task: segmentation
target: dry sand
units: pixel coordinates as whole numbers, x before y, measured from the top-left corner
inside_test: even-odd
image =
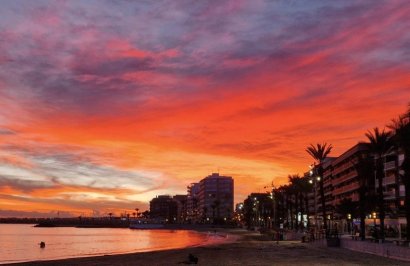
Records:
[[[188,254],[192,254],[199,258],[199,265],[410,265],[410,263],[389,259],[368,254],[361,253],[339,248],[321,248],[315,247],[307,243],[301,243],[298,241],[283,241],[278,243],[271,241],[265,241],[259,233],[244,231],[246,230],[217,230],[221,233],[229,233],[239,238],[236,242],[230,243],[182,249],[117,255],[93,257],[68,259],[55,261],[49,261],[22,263],[12,265],[74,265],[108,265],[179,265],[187,264],[188,258]]]

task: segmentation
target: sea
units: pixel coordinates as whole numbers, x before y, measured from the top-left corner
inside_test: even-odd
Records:
[[[64,227],[34,227],[34,225],[24,224],[0,224],[0,264],[44,260],[51,260],[78,257],[97,256],[170,249],[174,249],[195,246],[205,245],[218,240],[208,234],[185,230],[134,230],[126,228],[86,228]],[[45,242],[45,248],[40,248],[39,242]]]

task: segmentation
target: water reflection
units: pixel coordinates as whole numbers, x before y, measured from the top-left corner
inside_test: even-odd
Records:
[[[125,253],[178,248],[202,244],[209,239],[206,235],[190,231],[172,230],[135,230],[116,228],[77,228],[67,227],[45,228],[36,228],[31,225],[14,225],[2,224],[0,227],[0,263],[23,261],[44,260],[96,255]],[[38,246],[41,241],[46,242],[46,247],[43,249]]]

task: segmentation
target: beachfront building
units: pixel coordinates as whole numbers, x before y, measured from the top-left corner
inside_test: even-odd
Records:
[[[333,193],[333,185],[332,181],[333,175],[333,167],[332,163],[335,159],[335,157],[327,157],[323,163],[323,185],[325,201],[325,206],[326,210],[325,217],[323,217],[323,209],[320,191],[320,184],[321,180],[317,172],[317,168],[313,166],[310,171],[304,174],[304,177],[309,179],[309,183],[312,184],[312,189],[310,193],[308,193],[308,203],[309,221],[310,225],[319,229],[323,227],[323,223],[326,222],[329,224],[329,220],[334,216]]]
[[[214,222],[212,223],[229,221],[233,216],[234,194],[234,181],[232,177],[228,176],[222,176],[218,173],[214,173],[202,179],[199,183],[198,202],[198,211],[199,217],[201,217],[203,222],[207,223]]]
[[[367,231],[371,230],[375,225],[379,223],[378,215],[377,196],[378,183],[375,179],[374,164],[374,160],[370,151],[366,143],[358,143],[336,158],[329,158],[323,163],[324,173],[324,187],[326,210],[326,216],[323,218],[319,184],[319,180],[316,180],[315,169],[309,173],[305,173],[305,177],[310,179],[313,184],[313,188],[308,197],[309,214],[311,225],[318,223],[317,227],[321,228],[322,223],[327,221],[329,229],[337,229],[342,232],[351,231],[359,226],[360,222],[358,215],[359,198],[359,190],[361,186],[365,186],[366,196],[366,225]],[[404,159],[404,155],[394,149],[385,156],[383,184],[384,200],[386,214],[385,225],[387,230],[393,237],[401,233],[405,224],[404,199],[404,186],[400,177],[403,173],[400,167]],[[351,202],[351,206],[345,206],[347,202]]]
[[[176,222],[179,223],[185,223],[187,220],[187,195],[175,195],[174,197],[173,195],[173,200],[176,202],[177,208]]]
[[[383,186],[385,205],[387,210],[385,223],[387,227],[387,236],[391,236],[388,234],[394,233],[399,234],[400,238],[406,224],[404,203],[405,197],[405,190],[403,182],[402,177],[404,173],[400,168],[404,160],[404,154],[397,150],[393,148],[384,158],[384,173]],[[376,190],[379,184],[376,181]]]
[[[201,221],[201,218],[199,214],[199,183],[191,183],[187,188],[187,214],[186,212],[187,219],[186,219],[188,223],[197,223]]]
[[[159,195],[151,200],[150,203],[150,217],[157,222],[168,223],[173,223],[177,221],[178,212],[178,208],[177,203],[171,196],[167,195]]]

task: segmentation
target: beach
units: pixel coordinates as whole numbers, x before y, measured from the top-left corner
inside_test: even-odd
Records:
[[[188,255],[192,254],[199,259],[199,265],[333,265],[408,265],[410,263],[352,251],[340,248],[330,248],[316,247],[308,243],[302,243],[299,241],[280,241],[279,243],[267,240],[257,232],[252,232],[240,229],[216,229],[218,235],[227,235],[227,242],[218,244],[180,249],[147,252],[128,254],[91,257],[66,259],[62,260],[32,262],[13,264],[15,265],[92,265],[169,265],[188,264]]]

